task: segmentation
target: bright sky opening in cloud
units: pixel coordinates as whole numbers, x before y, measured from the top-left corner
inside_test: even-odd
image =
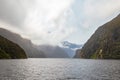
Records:
[[[18,33],[24,37],[26,37],[30,39],[33,43],[38,44],[51,44],[56,45],[63,41],[69,41],[73,43],[82,44],[84,44],[90,37],[97,28],[105,23],[109,21],[120,13],[120,0],[0,0],[0,23],[5,25],[7,26],[0,26],[1,27],[11,30],[14,32]]]

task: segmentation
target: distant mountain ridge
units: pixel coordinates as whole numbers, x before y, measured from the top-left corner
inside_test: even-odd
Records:
[[[46,45],[39,45],[37,48],[42,50],[45,54],[47,58],[69,58],[69,56],[64,50],[64,49],[58,46]]]
[[[8,30],[1,28],[0,29],[0,35],[1,35],[8,39],[9,40],[10,40],[19,45],[21,46],[19,47],[22,47],[25,51],[29,59],[30,58],[69,58],[69,57],[66,52],[62,48],[58,46],[46,45],[34,45],[30,40],[22,38],[20,35],[15,33],[11,32]]]
[[[67,41],[63,41],[62,43],[61,41],[61,46],[68,54],[71,58],[74,57],[75,54],[77,49],[81,49],[83,45],[81,44],[79,44],[71,43]]]
[[[22,38],[20,35],[15,33],[11,32],[8,30],[1,28],[0,29],[0,35],[8,39],[9,40],[10,40],[17,44],[24,49],[29,59],[30,58],[44,58],[45,57],[44,52],[43,52],[36,48],[36,44],[35,46],[30,40]]]
[[[0,37],[0,59],[22,59],[27,58],[27,57],[24,51],[20,46],[16,44],[11,41],[10,41],[7,39],[1,36]]]
[[[81,48],[82,46],[83,45],[74,44],[76,43],[71,43],[67,41],[64,41],[60,43],[65,47],[73,49],[77,48]]]
[[[98,28],[95,32],[83,47],[80,51],[78,55],[77,53],[75,57],[83,58],[102,59],[120,59],[120,15],[118,15],[118,16],[109,22]]]

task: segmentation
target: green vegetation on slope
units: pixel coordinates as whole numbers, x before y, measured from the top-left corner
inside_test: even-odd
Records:
[[[24,49],[25,52],[28,58],[45,58],[46,57],[45,53],[41,50],[40,49],[38,46],[38,45],[33,44],[31,41],[31,40],[23,38],[18,34],[10,31],[6,29],[2,28],[0,28],[0,35],[9,40],[13,42],[18,44],[22,49]]]
[[[86,58],[99,59],[120,59],[120,15],[118,16],[114,19],[106,24],[98,28],[96,31],[87,42],[82,49],[79,54],[81,55],[78,57],[82,58]]]
[[[27,58],[25,53],[23,49],[21,48],[16,44],[12,42],[1,36],[0,37],[0,59],[20,59]]]
[[[0,59],[10,59],[11,58],[9,54],[8,54],[4,51],[1,49],[0,50]]]

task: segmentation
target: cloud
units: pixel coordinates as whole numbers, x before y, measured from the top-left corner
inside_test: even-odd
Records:
[[[116,16],[120,11],[120,0],[98,0],[100,1],[94,0],[0,0],[0,18],[2,26],[3,24],[8,25],[3,27],[18,33],[25,37],[26,37],[32,40],[32,42],[36,43],[37,44],[57,44],[63,40],[67,40],[72,41],[75,43],[74,41],[81,43],[85,42],[97,28],[101,25],[105,23]]]
[[[106,1],[108,0],[99,0],[101,1],[93,0],[86,0],[82,1],[82,0],[81,1],[75,0],[74,4],[73,4],[72,8],[73,16],[72,14],[73,19],[72,20],[77,22],[74,22],[78,24],[78,26],[85,28],[87,28],[92,27],[97,25],[98,27],[98,23],[100,25],[111,19],[117,15],[120,11],[120,0],[115,0],[117,1],[112,0]]]
[[[98,0],[100,1],[96,0],[75,0],[74,4],[72,6],[70,12],[71,10],[71,13],[69,17],[68,19],[67,17],[67,25],[70,26],[68,25],[73,25],[75,29],[76,27],[77,31],[72,34],[74,35],[69,36],[69,39],[66,39],[75,43],[82,43],[82,44],[86,42],[98,27],[104,24],[112,19],[117,16],[120,12],[120,0]]]
[[[23,23],[22,22],[24,19],[26,15],[26,11],[23,7],[20,2],[23,0],[17,1],[19,0],[9,0],[11,1],[5,0],[0,0],[0,19],[6,22],[15,26],[19,26]]]
[[[87,28],[93,25],[94,27],[97,23],[98,24],[102,25],[100,24],[102,21],[102,24],[106,22],[107,20],[108,22],[108,17],[110,20],[110,16],[114,16],[112,15],[117,14],[120,12],[120,0],[115,0],[117,1],[112,0],[106,1],[108,0],[102,0],[98,1],[94,0],[85,0],[83,4],[83,13],[85,17],[86,18],[81,19],[85,22],[81,22],[84,23],[83,27],[87,27]]]
[[[67,12],[68,11],[70,6],[72,2],[72,0],[66,1],[54,0],[48,1],[50,0],[36,0],[35,5],[33,5],[33,7],[29,9],[28,14],[26,18],[23,26],[24,26],[25,30],[28,30],[28,33],[24,33],[29,36],[30,36],[30,37],[33,41],[37,43],[48,44],[48,43],[52,44],[56,44],[62,40],[66,37],[70,35],[72,32],[71,28],[68,28],[70,27],[65,25],[66,20],[66,16]],[[36,35],[38,36],[35,36]]]
[[[13,26],[6,26],[10,28],[9,29],[15,28],[18,29],[20,34],[27,37],[33,41],[34,43],[41,44],[48,44],[48,43],[52,44],[56,44],[63,39],[71,34],[73,30],[65,25],[64,25],[66,21],[66,15],[64,14],[68,14],[66,12],[68,11],[73,1],[73,0],[54,0],[18,0],[9,0],[11,1],[5,0],[1,0],[0,3],[0,18],[1,20],[6,22],[12,25]],[[13,30],[17,31],[15,29]]]

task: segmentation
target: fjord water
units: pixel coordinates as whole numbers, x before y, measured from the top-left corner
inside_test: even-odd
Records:
[[[15,59],[16,60],[0,60],[0,80],[120,80],[120,61],[118,60],[99,60],[81,59],[23,59],[19,60]]]

